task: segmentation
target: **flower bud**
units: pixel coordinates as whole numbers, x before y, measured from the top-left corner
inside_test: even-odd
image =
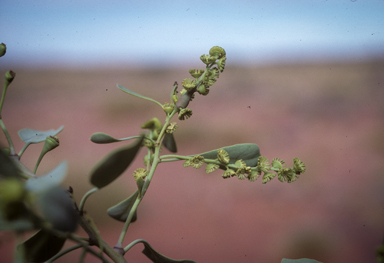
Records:
[[[142,129],[156,130],[159,131],[162,129],[162,125],[159,119],[155,117],[156,118],[153,118],[146,122],[142,125],[141,126]]]
[[[6,72],[5,75],[5,80],[8,85],[12,82],[15,77],[16,73],[11,70],[10,70]]]
[[[174,104],[165,103],[163,106],[163,109],[164,111],[167,115],[172,113],[174,109]]]
[[[45,153],[54,149],[59,146],[59,141],[58,137],[54,136],[48,136],[45,141],[45,142],[42,152],[46,152]]]
[[[178,100],[176,104],[176,107],[179,108],[186,108],[188,105],[192,97],[193,92],[187,92],[183,94]]]
[[[214,57],[218,57],[216,58],[219,59],[226,55],[226,53],[224,49],[218,46],[215,46],[210,49],[209,54]]]
[[[6,45],[3,43],[1,43],[0,46],[0,57],[4,56],[6,52]]]

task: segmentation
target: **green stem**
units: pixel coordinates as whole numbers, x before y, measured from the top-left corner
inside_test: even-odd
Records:
[[[123,241],[127,232],[128,228],[136,210],[142,199],[143,195],[140,197],[138,196],[135,201],[126,220],[117,243],[115,247],[120,248],[124,247],[123,246]]]
[[[0,116],[0,125],[8,142],[10,151],[10,154],[11,156],[16,155],[15,149],[11,138],[7,129],[1,117],[1,114]]]
[[[122,255],[118,253],[106,242],[101,238],[97,230],[93,227],[92,226],[92,220],[83,215],[81,215],[79,221],[79,223],[81,226],[92,240],[98,243],[94,245],[97,245],[113,262],[118,263],[127,263],[127,262]],[[90,252],[100,258],[100,254],[99,254],[92,250]],[[76,238],[76,242],[81,243],[79,242],[84,243],[78,238]],[[106,260],[105,260],[101,255],[103,262],[110,262]]]
[[[69,239],[70,239],[75,242],[76,242],[88,252],[89,252],[100,259],[104,263],[110,263],[110,261],[109,261],[103,256],[102,251],[98,252],[91,248],[89,244],[84,242],[79,238],[71,234],[70,236],[69,234]],[[126,263],[125,259],[123,257],[124,261],[113,261],[115,262],[124,263],[122,262]],[[104,252],[113,260],[114,260],[105,250]],[[100,246],[102,244],[98,244],[100,248]],[[111,247],[110,249],[113,251],[114,251]],[[114,252],[114,253],[118,254],[115,252]],[[104,239],[103,241],[105,242]]]
[[[85,202],[90,195],[99,190],[99,189],[100,188],[96,187],[92,189],[87,192],[83,197],[80,202],[79,207],[79,211],[82,212],[85,204]]]
[[[84,246],[82,244],[78,244],[76,245],[75,245],[64,250],[57,254],[53,257],[47,261],[46,262],[46,263],[50,263],[54,261],[68,253]]]
[[[123,246],[123,241],[129,226],[138,206],[143,198],[148,188],[153,176],[157,166],[160,161],[159,156],[161,145],[165,132],[166,129],[169,124],[172,117],[177,113],[177,109],[175,108],[173,112],[169,115],[166,118],[165,124],[163,126],[161,131],[155,144],[155,150],[153,162],[151,166],[151,168],[145,180],[142,190],[141,196],[138,196],[133,205],[126,220],[117,243],[115,247],[120,248],[124,247]]]
[[[125,253],[135,245],[142,242],[146,242],[146,240],[142,239],[138,239],[132,242],[124,248],[124,251]]]

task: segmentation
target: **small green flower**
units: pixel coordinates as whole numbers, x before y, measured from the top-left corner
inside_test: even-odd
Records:
[[[220,149],[216,152],[218,152],[217,155],[219,161],[224,164],[228,164],[230,160],[230,158],[228,152],[227,153],[224,149]]]
[[[305,172],[306,171],[306,167],[305,165],[299,158],[295,157],[293,161],[294,165],[293,164],[293,168],[296,174],[298,175]]]
[[[278,171],[278,178],[281,182],[288,181],[286,182],[290,183],[296,180],[296,175],[293,169],[291,168],[283,168]]]
[[[222,71],[223,73],[223,71],[225,67],[225,63],[227,58],[226,57],[222,57],[222,58],[218,60],[217,65],[221,73]]]
[[[251,171],[251,168],[249,167],[242,167],[244,168],[240,168],[236,170],[236,174],[238,177],[238,179],[243,180],[246,178]]]
[[[166,103],[163,105],[163,109],[166,114],[171,114],[173,111],[175,106],[174,104]]]
[[[207,165],[205,171],[207,174],[211,173],[218,169],[219,167],[219,165],[211,163]]]
[[[285,161],[278,158],[274,158],[271,163],[272,167],[278,169],[282,169],[284,165]]]
[[[252,170],[250,174],[248,176],[248,180],[252,182],[256,181],[259,176],[258,172],[256,171],[258,170]]]
[[[192,110],[188,109],[184,108],[186,109],[181,109],[178,116],[179,120],[184,120],[190,118],[192,115]]]
[[[267,172],[269,173],[265,173],[263,176],[262,184],[264,184],[272,180],[276,175],[276,173],[271,173]]]
[[[137,182],[139,179],[143,179],[144,180],[148,173],[146,169],[142,168],[139,168],[135,170],[133,174],[134,177]]]
[[[172,133],[176,131],[178,127],[177,123],[175,122],[170,123],[167,127],[166,130],[167,133]]]
[[[144,138],[142,142],[142,145],[148,147],[146,148],[150,148],[150,149],[154,147],[154,145],[153,141],[147,138]]]
[[[229,178],[237,174],[236,173],[234,170],[228,168],[224,173],[222,176],[224,179]]]
[[[217,58],[218,59],[219,59],[225,56],[226,54],[225,50],[222,48],[218,46],[215,46],[211,48],[209,52],[210,55]]]
[[[237,168],[242,169],[240,168],[245,168],[246,166],[246,164],[243,160],[239,159],[241,160],[237,160],[234,164]]]
[[[208,65],[216,61],[217,58],[209,55],[202,55],[200,58],[200,59],[204,64]]]
[[[190,69],[189,72],[190,73],[192,77],[197,78],[199,78],[204,72],[204,70],[202,69]]]
[[[259,170],[265,173],[266,173],[270,170],[270,166],[269,161],[267,158],[268,157],[261,156],[258,158],[258,162],[257,166]]]
[[[196,80],[188,78],[184,79],[182,82],[182,86],[188,91],[189,91],[195,88],[196,86]]]
[[[196,156],[192,157],[189,161],[189,166],[191,166],[196,169],[200,168],[204,163],[204,157],[200,156]]]
[[[208,87],[207,87],[203,84],[202,84],[197,88],[197,92],[201,95],[205,95],[204,96],[208,95],[209,91]]]

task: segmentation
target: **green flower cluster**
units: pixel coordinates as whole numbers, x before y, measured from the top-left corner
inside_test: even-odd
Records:
[[[282,159],[274,158],[271,163],[265,156],[259,156],[255,167],[248,166],[246,162],[241,159],[234,161],[232,161],[227,151],[220,149],[217,152],[217,159],[208,159],[198,155],[192,157],[184,162],[183,166],[186,167],[191,166],[197,169],[201,167],[205,163],[207,163],[206,169],[206,173],[210,173],[220,168],[226,171],[221,175],[224,178],[236,177],[241,180],[247,179],[252,182],[257,180],[263,173],[262,182],[264,184],[272,180],[277,175],[279,181],[291,183],[297,179],[299,175],[305,172],[306,168],[304,163],[298,158],[294,158],[292,168],[285,167],[285,163]]]
[[[226,53],[224,49],[217,46],[215,46],[210,49],[209,54],[203,55],[200,58],[202,62],[206,65],[206,69],[190,69],[189,72],[193,78],[187,78],[182,81],[183,88],[180,92],[180,97],[176,95],[177,92],[175,88],[172,95],[173,102],[175,103],[179,113],[179,119],[182,120],[189,118],[192,114],[192,110],[183,111],[193,99],[196,92],[203,96],[208,95],[210,87],[216,82],[219,77],[219,73],[223,71],[225,67],[226,57]]]
[[[263,177],[262,183],[266,183],[270,181],[277,175],[279,181],[291,183],[292,182],[299,178],[299,175],[305,172],[306,168],[305,164],[298,158],[294,158],[293,163],[293,167],[291,168],[285,167],[285,161],[278,158],[274,158],[271,163],[265,156],[259,156],[258,162],[256,170],[259,177],[264,172]]]

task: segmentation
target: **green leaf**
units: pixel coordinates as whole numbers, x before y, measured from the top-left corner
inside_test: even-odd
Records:
[[[90,181],[95,187],[101,188],[109,184],[122,174],[125,171],[135,158],[138,152],[141,147],[143,136],[141,137],[131,144],[127,146],[118,149],[114,151],[108,155],[96,165],[92,171],[90,177]]]
[[[151,98],[143,96],[143,95],[137,93],[130,90],[126,88],[121,86],[122,85],[117,84],[117,87],[123,91],[131,95],[147,100],[154,102],[160,106],[162,109],[163,107],[163,105],[159,102]]]
[[[189,260],[175,260],[167,257],[161,254],[152,248],[148,242],[144,240],[142,240],[141,243],[143,243],[145,247],[142,253],[148,257],[152,262],[157,263],[195,263],[195,261]]]
[[[285,259],[282,259],[281,263],[323,263],[312,259],[303,258],[301,259],[289,259],[283,258]]]
[[[18,131],[19,136],[23,142],[30,144],[33,143],[39,143],[45,141],[47,136],[54,136],[56,135],[63,130],[64,126],[61,126],[59,129],[55,130],[41,131],[30,129],[23,129]]]
[[[120,140],[113,137],[107,134],[100,132],[98,132],[93,134],[92,135],[90,139],[90,140],[95,143],[102,144],[111,143],[120,141]]]
[[[19,245],[18,244],[17,250],[21,250],[24,248],[26,259],[29,262],[43,262],[48,260],[57,254],[62,248],[67,238],[59,237],[46,230],[42,229],[41,230]]]
[[[67,171],[67,162],[63,161],[51,171],[44,175],[36,178],[32,178],[28,179],[25,186],[27,190],[34,192],[38,192],[50,189],[51,188],[59,186],[63,181],[66,175]]]
[[[238,144],[230,146],[220,148],[220,149],[224,149],[229,155],[230,159],[229,164],[233,164],[238,160],[242,159],[246,164],[248,166],[253,167],[257,166],[258,157],[260,156],[260,151],[259,147],[255,144],[249,143],[246,143],[242,144]],[[217,151],[218,149],[200,154],[197,154],[207,159],[216,159],[217,157]]]
[[[107,210],[108,215],[117,220],[123,222],[125,222],[133,205],[139,194],[139,192],[137,189],[134,194],[133,194],[129,197],[121,202],[112,207]],[[136,212],[131,222],[135,222],[137,219],[137,215]]]
[[[51,223],[53,228],[64,232],[73,232],[77,229],[78,216],[73,201],[70,196],[68,191],[59,186],[57,186],[37,194],[36,202],[41,213],[46,220]]]
[[[175,153],[177,152],[177,148],[176,143],[174,137],[172,133],[165,133],[164,138],[162,142],[163,145],[171,152]]]

